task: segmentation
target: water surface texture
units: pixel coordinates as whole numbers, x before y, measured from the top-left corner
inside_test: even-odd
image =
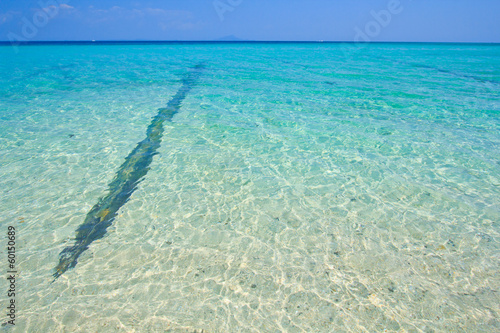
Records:
[[[301,44],[182,44],[52,45],[19,46],[19,53],[0,45],[0,227],[6,235],[8,225],[17,227],[17,326],[2,326],[0,330],[21,332],[500,332],[500,45],[372,44],[363,46],[321,43]],[[114,179],[129,179],[128,171],[137,176],[127,199],[113,211],[113,221],[79,253],[77,265],[57,275],[60,254],[80,241],[76,232],[102,198],[112,197]],[[161,141],[145,142],[155,147],[143,160],[136,150],[158,116],[184,89],[187,74],[203,62],[203,72],[162,124]],[[135,151],[139,160],[127,171],[126,167]],[[111,211],[102,210],[97,216],[104,220]],[[3,278],[0,287],[7,291],[7,281]],[[2,244],[0,256],[7,258]]]

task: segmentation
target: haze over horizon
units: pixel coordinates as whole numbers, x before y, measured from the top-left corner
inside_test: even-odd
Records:
[[[254,1],[240,0],[187,0],[183,1],[167,0],[132,1],[104,0],[99,2],[86,0],[60,0],[25,1],[3,0],[0,4],[0,41],[34,41],[147,40],[202,41],[226,40],[279,41],[333,41],[444,42],[481,42],[500,43],[500,1],[484,0],[480,4],[471,0],[442,0],[437,3],[426,0],[362,0],[356,1],[342,0],[334,2],[326,0],[305,1],[297,0]]]

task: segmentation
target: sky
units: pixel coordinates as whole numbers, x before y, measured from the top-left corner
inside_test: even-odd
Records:
[[[0,41],[9,41],[130,40],[230,40],[289,41],[367,41],[452,42],[500,42],[500,0],[270,0],[149,0],[143,1],[121,0],[0,0]]]

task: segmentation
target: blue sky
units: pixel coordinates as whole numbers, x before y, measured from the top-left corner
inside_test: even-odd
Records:
[[[500,0],[276,0],[150,0],[146,1],[112,0],[91,1],[87,0],[0,0],[0,40],[23,40],[30,41],[53,40],[215,40],[231,35],[244,40],[265,40],[386,41],[475,42],[500,42]]]

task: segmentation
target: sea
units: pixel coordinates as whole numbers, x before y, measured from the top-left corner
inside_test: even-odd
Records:
[[[0,211],[1,332],[174,332],[178,333],[247,332],[500,332],[500,44],[328,43],[89,42],[85,43],[37,43],[15,46],[5,43],[0,48]],[[14,299],[14,326],[10,313]]]

